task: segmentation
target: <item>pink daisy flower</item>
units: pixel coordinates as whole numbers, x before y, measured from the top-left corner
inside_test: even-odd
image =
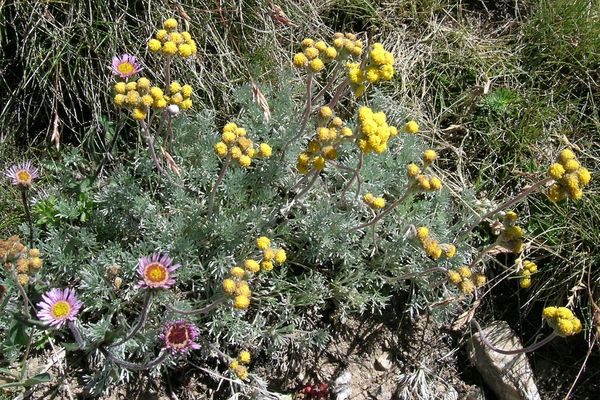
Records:
[[[181,320],[166,323],[160,336],[160,339],[164,341],[164,348],[168,349],[174,353],[178,352],[183,353],[188,351],[191,349],[199,349],[201,346],[193,341],[199,336],[199,330],[194,324]]]
[[[37,313],[38,318],[42,321],[47,323],[51,326],[58,328],[62,327],[67,320],[74,320],[82,306],[81,302],[77,300],[74,290],[68,288],[63,290],[54,288],[42,295],[43,300],[36,305],[41,309]]]
[[[4,174],[10,179],[12,179],[12,184],[23,188],[27,188],[31,186],[32,182],[39,177],[39,169],[32,166],[30,161],[26,161],[18,165],[14,165],[9,168]]]
[[[138,287],[159,288],[169,289],[175,282],[175,277],[173,272],[181,266],[178,264],[173,265],[173,259],[169,258],[167,254],[154,253],[152,256],[139,258],[138,271],[142,278],[138,283]]]
[[[141,65],[137,61],[136,57],[124,53],[121,57],[114,56],[112,60],[112,70],[114,74],[118,76],[127,80],[130,77],[141,71],[142,69]]]

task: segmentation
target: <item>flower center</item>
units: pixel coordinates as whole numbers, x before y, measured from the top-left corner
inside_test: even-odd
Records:
[[[174,347],[180,348],[184,347],[188,344],[189,340],[189,336],[187,327],[183,325],[175,325],[169,329],[167,336],[167,342]]]
[[[67,316],[71,310],[71,306],[70,305],[67,301],[62,300],[57,302],[51,307],[51,312],[54,318],[62,318]]]
[[[117,68],[118,71],[123,74],[129,74],[133,73],[135,69],[133,65],[134,64],[132,64],[128,62],[123,62],[118,65]]]
[[[168,270],[162,264],[158,263],[151,263],[146,267],[145,276],[150,282],[155,283],[161,283],[167,280],[168,276]]]
[[[16,177],[19,183],[29,183],[31,180],[31,175],[28,171],[23,169],[24,170],[19,170],[16,175]]]

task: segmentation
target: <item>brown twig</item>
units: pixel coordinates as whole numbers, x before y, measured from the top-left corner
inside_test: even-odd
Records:
[[[213,212],[216,193],[218,187],[222,181],[229,166],[232,158],[229,154],[223,164],[216,181],[212,189],[209,197],[209,201],[207,213],[207,218],[210,218],[212,216]]]

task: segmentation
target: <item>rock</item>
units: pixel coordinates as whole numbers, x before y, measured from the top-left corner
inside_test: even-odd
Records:
[[[392,366],[392,360],[391,362],[389,353],[385,352],[384,352],[375,359],[375,369],[381,371],[389,370]]]
[[[375,396],[376,399],[379,400],[391,400],[393,393],[387,390],[383,387],[380,387],[377,392]]]
[[[351,398],[352,392],[351,386],[352,382],[352,375],[350,371],[346,370],[339,375],[335,380],[333,384],[332,390],[335,400],[346,400]]]
[[[471,362],[481,374],[484,380],[501,400],[542,400],[533,379],[533,373],[527,358],[525,354],[507,355],[496,352],[485,345],[477,332],[468,344],[468,355]],[[523,347],[519,339],[505,321],[495,321],[482,330],[485,336],[490,343],[499,349],[508,350],[522,349]]]

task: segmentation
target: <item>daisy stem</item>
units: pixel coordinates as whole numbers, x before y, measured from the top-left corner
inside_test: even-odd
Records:
[[[312,98],[313,78],[313,74],[308,72],[306,86],[307,84],[306,96],[306,100],[304,112],[301,120],[300,127],[298,133],[294,137],[284,144],[281,150],[282,154],[281,159],[284,157],[285,151],[290,144],[300,138],[304,132],[311,112],[312,106]]]
[[[545,185],[554,180],[551,178],[546,178],[530,186],[525,188],[517,195],[513,198],[506,201],[493,210],[489,212],[478,218],[476,222],[471,225],[468,229],[457,237],[457,241],[458,240],[462,239],[483,221],[488,218],[496,214],[501,211],[506,209],[514,205],[522,200],[528,196],[537,192],[545,186]]]
[[[496,352],[503,354],[509,355],[513,355],[522,354],[534,351],[540,348],[551,341],[558,336],[555,332],[538,342],[528,347],[521,349],[509,350],[505,350],[497,348],[491,343],[489,341],[483,332],[481,327],[477,321],[474,319],[470,321],[476,326],[476,327],[482,341],[487,347]]]
[[[354,227],[349,230],[353,231],[365,228],[374,225],[386,215],[390,212],[401,203],[405,201],[413,192],[414,184],[411,184],[407,189],[403,196],[393,202],[390,206],[380,213],[370,221]]]
[[[228,168],[231,162],[231,155],[228,155],[220,171],[216,181],[212,189],[209,197],[209,201],[207,213],[207,217],[209,218],[212,216],[213,212],[216,193],[218,187],[223,179]]]
[[[86,346],[85,339],[84,341],[83,336],[80,331],[76,326],[74,321],[68,320],[67,324],[73,335],[81,350],[83,350]]]
[[[190,310],[182,310],[175,307],[167,303],[165,306],[169,310],[179,314],[187,315],[206,314],[214,309],[226,301],[226,298],[221,298],[206,306],[198,309]]]
[[[34,243],[34,232],[33,221],[31,215],[29,203],[27,195],[27,189],[22,189],[21,192],[21,197],[25,212],[29,227],[29,241],[30,247],[33,247]]]
[[[116,124],[117,128],[116,129],[113,137],[110,144],[103,157],[94,175],[94,181],[98,177],[107,161],[110,157],[113,151],[117,141],[120,133],[124,125],[122,122],[122,117],[120,111],[117,117],[118,118]]]
[[[144,302],[142,307],[142,311],[140,317],[135,325],[127,336],[116,343],[109,346],[110,347],[115,347],[120,345],[126,342],[130,339],[136,334],[137,334],[144,325],[146,321],[151,307],[152,299],[152,290],[147,290],[144,298]]]
[[[99,347],[98,350],[108,359],[116,364],[121,366],[127,369],[135,371],[147,370],[152,368],[158,365],[164,361],[168,355],[168,352],[164,351],[155,359],[143,364],[138,364],[123,360],[119,358],[112,353],[107,349],[103,347]]]

